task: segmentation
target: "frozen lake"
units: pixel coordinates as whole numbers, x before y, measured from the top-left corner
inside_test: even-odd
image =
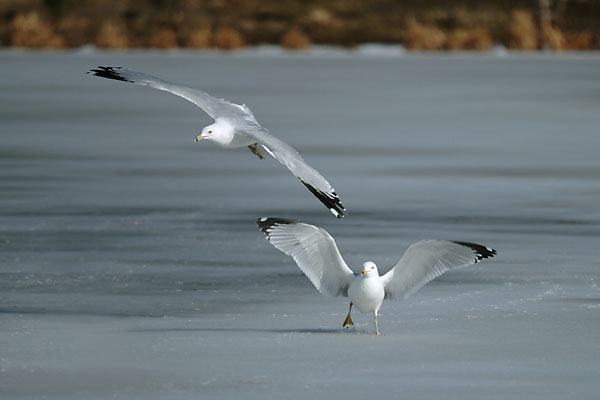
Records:
[[[501,399],[591,399],[600,392],[600,55],[407,55],[392,57],[343,53],[277,56],[268,52],[214,53],[38,53],[0,52],[0,397],[4,399],[283,399],[312,398]],[[334,236],[348,264],[358,271],[366,259],[376,262],[385,273],[412,242],[425,238],[475,241],[498,249],[497,258],[440,277],[404,302],[384,302],[379,321],[383,336],[374,337],[372,316],[352,313],[357,326],[346,332],[341,327],[347,311],[347,299],[321,296],[291,260],[268,244],[253,222],[261,216],[285,216],[324,227]],[[287,170],[271,158],[260,161],[246,149],[228,151],[193,139],[211,120],[191,103],[164,92],[84,75],[96,65],[123,65],[205,90],[214,95],[249,105],[265,128],[292,145],[335,186],[349,215],[337,221]]]

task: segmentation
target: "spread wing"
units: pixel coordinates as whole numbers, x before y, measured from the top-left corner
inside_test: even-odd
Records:
[[[250,110],[245,106],[238,105],[225,100],[216,98],[202,91],[185,86],[172,83],[148,74],[121,67],[108,67],[100,66],[86,73],[97,76],[136,84],[149,86],[153,88],[169,92],[181,97],[195,104],[206,112],[213,119],[220,117],[240,117],[254,119]]]
[[[478,244],[467,242],[439,240],[422,240],[411,245],[396,265],[382,277],[385,290],[385,297],[389,299],[398,299],[407,297],[417,291],[427,283],[449,270],[467,266],[493,256],[497,254],[496,250]]]
[[[341,203],[340,199],[332,185],[317,171],[305,162],[298,152],[292,147],[283,141],[273,136],[265,129],[258,125],[253,129],[244,130],[244,135],[251,137],[261,144],[269,154],[287,167],[295,176],[299,178],[306,187],[338,218],[343,217],[346,210]]]
[[[322,294],[333,296],[347,296],[348,289],[354,277],[353,273],[346,264],[339,252],[334,240],[326,230],[311,225],[281,218],[260,218],[256,222],[271,244],[286,254],[292,256],[300,268]]]

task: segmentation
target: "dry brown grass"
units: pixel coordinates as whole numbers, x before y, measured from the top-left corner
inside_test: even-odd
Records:
[[[124,25],[118,21],[110,20],[103,23],[96,37],[95,44],[98,48],[113,49],[123,49],[129,47],[129,40]]]
[[[574,33],[570,33],[565,35],[565,49],[572,50],[587,50],[597,48],[597,46],[595,43],[593,35],[589,32],[576,32]]]
[[[198,29],[193,30],[186,35],[183,40],[183,46],[189,48],[198,49],[202,49],[209,48],[211,44],[211,33],[210,28],[206,28]]]
[[[149,46],[153,48],[164,49],[170,49],[178,47],[177,36],[174,30],[170,28],[163,28],[160,29],[152,35],[149,41]]]
[[[509,26],[509,36],[508,47],[512,49],[525,50],[534,50],[538,48],[538,31],[531,12],[524,10],[517,10],[513,12],[511,22]]]
[[[468,29],[462,28],[458,28],[447,35],[446,48],[450,50],[477,50],[481,51],[490,50],[492,47],[492,40],[490,34],[485,29],[481,28]]]
[[[52,26],[48,21],[41,19],[39,15],[34,13],[16,15],[9,25],[10,43],[12,47],[37,48],[65,48],[67,43],[64,38],[55,32]]]
[[[542,39],[545,47],[554,50],[561,50],[565,48],[565,39],[563,34],[561,30],[552,26],[548,26],[543,29],[542,35]]]
[[[231,50],[243,47],[245,44],[241,34],[236,30],[232,28],[219,28],[215,33],[213,39],[213,45],[220,49],[227,50]]]
[[[87,38],[91,36],[91,22],[88,18],[73,16],[67,16],[59,21],[57,28],[58,33],[64,37],[68,47],[79,47],[88,44]]]
[[[308,36],[298,29],[293,28],[286,32],[282,38],[281,42],[281,46],[287,49],[298,50],[303,50],[309,48],[311,43]]]
[[[326,26],[335,23],[335,18],[331,12],[325,8],[321,7],[317,7],[310,11],[306,18],[306,22],[312,24],[322,25]]]
[[[0,0],[0,46],[41,47],[74,47],[93,42],[104,48],[147,47],[170,48],[177,46],[192,48],[218,47],[224,49],[234,49],[248,44],[277,43],[289,48],[304,48],[312,43],[352,46],[368,42],[403,43],[407,48],[419,50],[486,50],[494,43],[501,43],[512,49],[535,50],[542,48],[600,49],[600,28],[594,19],[600,11],[600,3],[596,1],[582,1],[565,8],[566,0],[536,0],[528,2],[501,2],[497,0],[487,0],[462,2],[426,1],[395,2],[390,0],[369,1],[343,0],[243,0],[178,1],[172,2],[149,0],[124,0],[117,2],[102,0]]]
[[[404,37],[404,44],[408,49],[423,50],[435,50],[442,49],[446,41],[446,34],[434,25],[419,23],[415,17],[409,17],[406,22],[406,27]]]
[[[314,43],[335,43],[344,44],[344,22],[332,12],[322,7],[318,7],[303,15],[298,20],[298,26],[310,39]]]

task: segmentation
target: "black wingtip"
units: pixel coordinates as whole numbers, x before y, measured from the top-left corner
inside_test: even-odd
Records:
[[[296,221],[284,218],[274,217],[264,217],[256,219],[256,223],[261,231],[269,238],[270,230],[273,226],[280,225],[285,225],[290,224],[298,222]]]
[[[478,262],[484,259],[494,257],[497,253],[496,249],[491,248],[478,244],[470,242],[455,241],[453,242],[463,246],[469,247],[476,252],[476,258],[475,262]]]
[[[118,80],[133,83],[135,82],[126,79],[121,75],[119,74],[118,70],[124,67],[110,67],[98,66],[98,67],[87,72],[87,74],[93,74],[93,75],[110,79]]]
[[[331,193],[333,194],[329,194],[318,190],[309,184],[301,180],[301,181],[309,190],[314,195],[331,211],[333,215],[340,219],[344,217],[344,213],[346,210],[341,203],[339,198],[335,191]]]

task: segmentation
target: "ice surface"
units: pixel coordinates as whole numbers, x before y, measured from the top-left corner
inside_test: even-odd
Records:
[[[0,52],[0,399],[137,399],[394,398],[423,399],[594,399],[600,389],[600,302],[598,249],[600,241],[600,55],[436,55],[366,56],[359,54],[319,52],[307,55],[260,53],[122,53],[100,52],[48,53]],[[322,226],[334,236],[348,264],[358,270],[364,261],[373,260],[384,273],[410,244],[424,237],[473,241],[499,249],[497,258],[443,276],[404,302],[384,302],[380,321],[381,337],[373,336],[372,316],[353,313],[357,329],[342,330],[348,300],[320,296],[290,259],[268,245],[253,222],[260,216],[283,216]],[[96,65],[123,65],[205,90],[214,95],[249,105],[263,125],[298,149],[307,161],[330,179],[350,213],[339,222],[284,168],[271,159],[260,161],[247,150],[227,151],[193,139],[210,120],[190,103],[169,94],[84,75]]]

